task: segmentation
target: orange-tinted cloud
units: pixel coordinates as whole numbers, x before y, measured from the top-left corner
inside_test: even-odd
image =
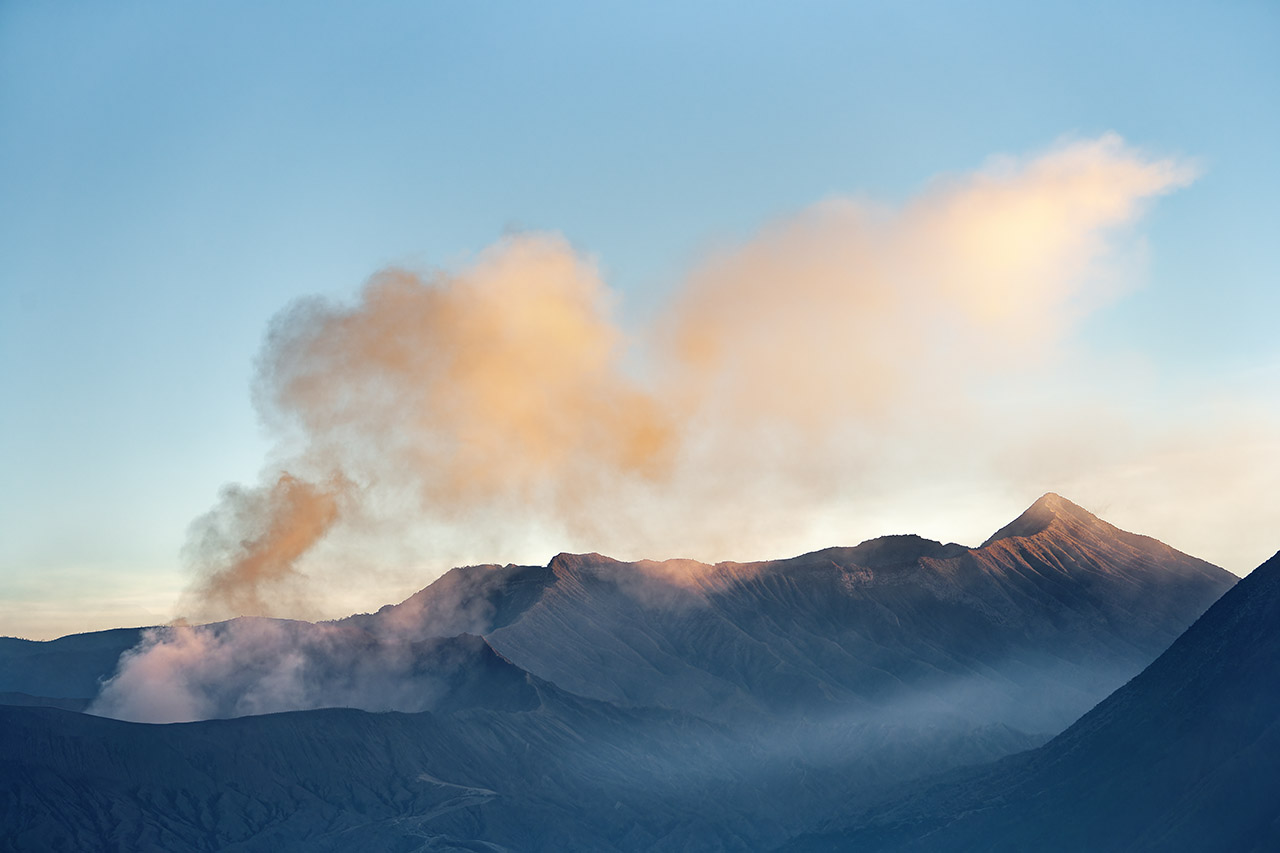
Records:
[[[522,234],[501,239],[463,270],[422,274],[392,268],[373,277],[352,305],[301,302],[278,317],[261,358],[256,400],[278,435],[289,474],[253,491],[231,491],[219,516],[249,524],[250,536],[231,525],[220,530],[196,591],[226,615],[269,610],[269,592],[298,570],[310,545],[395,507],[408,527],[423,523],[495,543],[538,524],[566,539],[556,545],[638,556],[744,556],[719,551],[778,543],[840,501],[872,500],[910,479],[983,473],[1024,423],[1018,389],[1034,372],[1052,373],[1079,320],[1128,285],[1129,227],[1151,199],[1190,182],[1194,170],[1179,160],[1150,158],[1111,135],[1058,147],[1036,158],[995,160],[975,173],[938,180],[899,208],[836,197],[770,226],[741,245],[721,248],[690,272],[652,328],[625,331],[613,316],[616,299],[591,262],[554,234]]]
[[[298,560],[326,535],[339,518],[341,502],[349,485],[336,477],[323,486],[305,482],[288,473],[282,473],[271,483],[253,490],[231,485],[224,490],[219,505],[192,525],[186,549],[188,558],[201,572],[184,605],[185,613],[196,618],[229,615],[264,615],[286,602],[292,606],[307,596],[299,584]]]
[[[1190,182],[1193,170],[1178,161],[1148,159],[1111,136],[1066,146],[1026,162],[1000,159],[975,174],[939,181],[899,210],[842,199],[830,200],[769,228],[744,245],[724,252],[693,274],[664,323],[673,380],[697,406],[720,405],[751,422],[766,418],[800,426],[841,429],[850,420],[917,413],[912,396],[945,392],[1011,358],[1037,358],[1052,347],[1082,313],[1110,295],[1120,283],[1113,274],[1111,236],[1138,216],[1144,201]]]

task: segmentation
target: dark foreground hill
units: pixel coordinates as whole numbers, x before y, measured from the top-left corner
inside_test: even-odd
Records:
[[[0,637],[0,691],[28,696],[28,703],[41,703],[42,698],[51,700],[45,704],[66,705],[55,700],[75,699],[86,705],[95,697],[103,681],[114,672],[121,654],[139,643],[143,629],[127,628],[72,635],[49,641],[34,641],[9,637]]]
[[[1280,557],[1279,553],[1230,590],[1149,667],[1046,746],[920,791],[903,803],[865,814],[848,829],[802,839],[787,850],[932,851],[1280,851]]]
[[[754,757],[749,748],[705,722],[664,712],[625,710],[562,693],[537,679],[526,680],[534,704],[523,710],[478,707],[444,714],[381,714],[333,709],[159,726],[129,723],[49,708],[0,708],[0,850],[162,851],[535,850],[596,851],[651,849],[760,849],[782,841],[786,804],[768,796],[766,786],[746,782]],[[750,808],[753,820],[739,824],[736,809]]]

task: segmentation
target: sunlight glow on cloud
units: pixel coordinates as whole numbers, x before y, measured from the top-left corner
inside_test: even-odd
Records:
[[[1079,382],[1071,334],[1084,317],[1128,286],[1125,250],[1147,201],[1191,182],[1195,169],[1181,160],[1152,158],[1110,135],[1060,145],[1035,158],[999,158],[973,173],[938,180],[898,210],[836,197],[769,226],[742,245],[721,248],[693,270],[651,329],[625,330],[612,317],[614,295],[593,264],[556,234],[528,233],[504,237],[458,272],[382,271],[351,305],[305,300],[278,316],[260,359],[256,402],[280,439],[279,461],[258,489],[228,489],[221,506],[193,528],[192,555],[201,575],[184,606],[193,617],[307,611],[307,550],[323,538],[356,530],[375,516],[477,531],[497,542],[536,527],[559,532],[562,542],[631,556],[723,558],[793,536],[834,503],[865,503],[899,485],[939,479],[1029,483],[1022,470],[999,470],[1016,447],[1034,448],[1055,441],[1055,420],[1090,406],[1103,422],[1128,423],[1122,401]],[[307,495],[324,522],[243,529],[251,519],[288,519]],[[1036,408],[1019,392],[1029,382],[1059,384],[1063,391]],[[1078,460],[1087,469],[1115,464],[1097,445]]]

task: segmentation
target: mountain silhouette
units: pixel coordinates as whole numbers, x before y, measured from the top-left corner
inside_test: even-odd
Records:
[[[171,850],[245,849],[554,850],[766,850],[813,831],[854,814],[877,814],[877,831],[906,824],[875,810],[926,774],[989,761],[1038,746],[1151,662],[1235,580],[1229,573],[1150,539],[1121,531],[1056,495],[1046,495],[979,549],[902,535],[758,563],[621,562],[596,554],[560,554],[546,566],[478,566],[455,569],[402,603],[332,623],[239,620],[185,630],[223,658],[201,676],[201,655],[146,682],[154,689],[203,690],[205,720],[157,727],[45,707],[0,707],[0,849]],[[10,641],[0,691],[36,685],[82,690],[96,660],[104,680],[116,670],[101,663],[124,635],[84,635],[73,682],[61,687],[38,673],[45,644]],[[122,675],[168,635],[150,631],[120,667],[114,689],[133,683]],[[261,708],[306,710],[241,716]]]
[[[911,536],[884,537],[850,548],[831,548],[786,560],[708,565],[687,561],[623,563],[596,554],[556,556],[547,567],[486,566],[457,569],[401,604],[357,620],[376,633],[380,623],[413,634],[476,632],[512,662],[575,693],[621,704],[666,707],[725,722],[782,715],[878,717],[888,709],[899,722],[907,704],[923,719],[966,714],[1032,732],[1058,731],[1144,667],[1233,582],[1235,576],[1153,540],[1121,531],[1057,495],[1048,494],[977,550]]]
[[[1044,747],[939,783],[901,804],[861,816],[858,826],[797,841],[790,850],[1049,851],[1264,851],[1280,849],[1280,804],[1275,787],[1280,769],[1280,556],[1276,555],[1233,587],[1148,668]]]

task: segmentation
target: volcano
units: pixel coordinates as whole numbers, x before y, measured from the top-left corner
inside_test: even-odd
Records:
[[[597,554],[557,556],[547,565],[458,568],[405,602],[356,620],[374,632],[391,627],[418,636],[470,632],[485,636],[497,651],[525,669],[581,695],[625,705],[658,706],[728,722],[754,717],[846,715],[870,720],[888,712],[899,720],[908,705],[921,719],[968,714],[1034,732],[1058,731],[1142,669],[1235,581],[1235,576],[1152,539],[1121,531],[1060,496],[1047,494],[978,549],[911,536],[890,536],[777,561],[707,565],[688,561],[622,563]]]
[[[232,656],[253,643],[252,667],[209,669],[199,657],[166,674],[162,688],[213,691],[209,720],[169,725],[136,724],[49,707],[0,707],[0,821],[11,849],[261,849],[546,850],[769,849],[824,827],[859,833],[849,816],[873,815],[880,833],[907,790],[936,772],[1011,756],[1018,762],[1143,669],[1236,580],[1229,573],[1148,538],[1121,531],[1057,495],[1046,495],[978,549],[897,535],[777,561],[705,564],[682,560],[625,563],[595,554],[560,554],[544,566],[478,566],[455,569],[402,603],[336,622],[243,632],[236,622],[188,629]],[[125,634],[43,643],[7,640],[0,691],[36,686],[70,696]],[[147,654],[167,650],[165,632],[143,632],[143,643],[101,669],[105,695],[146,675]],[[403,671],[431,686],[429,703],[418,686],[394,693],[419,703],[399,709],[365,685],[393,683]],[[88,649],[63,684],[41,665],[53,649]],[[275,659],[298,661],[284,690],[256,667]],[[270,692],[280,713],[243,716],[247,700]],[[263,637],[289,637],[296,646],[262,649]]]

